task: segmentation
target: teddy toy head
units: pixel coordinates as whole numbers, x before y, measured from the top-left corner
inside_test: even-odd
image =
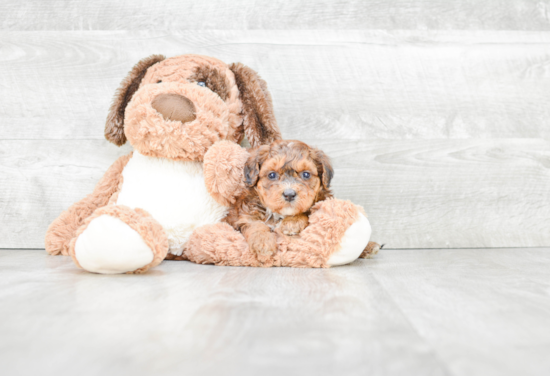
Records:
[[[240,143],[245,135],[253,147],[268,143],[281,138],[273,112],[272,100],[266,84],[253,70],[240,63],[226,64],[214,58],[196,55],[184,55],[166,59],[160,55],[154,55],[140,61],[123,81],[116,93],[106,123],[105,138],[119,146],[128,140],[135,150],[144,155],[186,161],[202,161],[207,150],[217,141],[228,140]]]

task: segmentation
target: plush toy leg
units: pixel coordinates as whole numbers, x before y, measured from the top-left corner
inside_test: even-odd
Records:
[[[336,200],[327,200],[316,205],[314,213],[309,217],[310,225],[297,237],[288,237],[278,233],[278,252],[270,259],[259,262],[254,254],[250,252],[248,245],[242,235],[226,223],[221,223],[203,226],[195,230],[186,246],[185,255],[189,260],[196,263],[237,266],[257,266],[268,267],[273,266],[296,267],[327,267],[351,263],[361,255],[367,245],[371,230],[370,225],[360,208],[348,201]]]
[[[166,256],[168,249],[168,239],[161,225],[142,209],[131,209],[122,205],[109,205],[96,210],[78,230],[75,238],[71,241],[69,253],[78,266],[90,272],[105,274],[128,273],[142,273],[159,264]]]
[[[310,225],[297,237],[280,237],[279,248],[281,266],[306,267],[327,267],[351,263],[361,255],[368,243],[371,233],[371,227],[361,208],[348,201],[331,199],[318,203],[313,209],[313,213],[309,216]]]
[[[358,215],[357,219],[345,232],[340,243],[340,246],[335,249],[327,262],[328,265],[332,266],[349,264],[361,256],[368,244],[372,231],[370,224],[366,216],[362,212],[358,211]]]
[[[47,252],[52,255],[68,255],[70,243],[79,227],[84,223],[85,219],[91,215],[97,207],[93,205],[93,203],[89,196],[74,204],[51,223],[47,230],[45,240],[45,248]]]
[[[71,241],[76,235],[77,231],[94,212],[100,207],[106,206],[111,198],[116,192],[120,182],[122,171],[132,155],[131,154],[119,158],[108,170],[96,186],[93,192],[81,200],[73,204],[56,219],[51,223],[46,233],[45,242],[45,248],[48,253],[52,255],[68,255]]]
[[[248,245],[242,234],[234,230],[231,226],[226,223],[216,223],[218,224],[205,225],[195,230],[186,244],[184,253],[186,258],[190,261],[200,264],[210,264],[232,266],[272,266],[270,265],[261,265],[254,254],[251,253]]]

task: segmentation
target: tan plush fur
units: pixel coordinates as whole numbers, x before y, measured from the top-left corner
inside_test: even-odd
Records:
[[[185,252],[186,258],[193,262],[200,264],[210,264],[230,266],[261,266],[255,255],[250,252],[248,245],[241,234],[225,223],[216,224],[203,226],[195,230],[187,244]]]
[[[105,130],[105,138],[119,146],[126,142],[126,137],[124,133],[124,112],[133,95],[137,90],[148,68],[166,58],[161,55],[153,55],[142,60],[135,65],[116,91],[107,119]]]
[[[328,267],[327,262],[331,255],[340,249],[340,242],[346,230],[358,219],[359,213],[359,208],[349,201],[333,199],[327,199],[316,204],[312,209],[312,213],[309,218],[309,226],[301,233],[299,238],[285,237],[279,235],[278,251],[280,255],[278,260],[274,260],[280,264],[275,266],[285,266],[290,265],[294,267]]]
[[[205,161],[205,183],[212,197],[223,205],[230,205],[242,190],[243,184],[241,179],[244,163],[248,154],[238,146],[245,134],[264,136],[249,139],[253,146],[280,138],[280,133],[273,116],[271,101],[265,82],[249,68],[239,65],[238,72],[247,72],[235,75],[228,65],[214,58],[196,55],[184,55],[166,59],[163,55],[153,55],[140,61],[122,82],[116,93],[107,118],[104,137],[119,146],[128,141],[143,155],[180,161]],[[159,226],[154,219],[144,215],[138,209],[120,212],[114,209],[122,183],[121,173],[131,156],[121,158],[109,169],[92,194],[72,206],[51,224],[45,237],[46,249],[52,255],[69,254],[71,244],[91,220],[104,211],[132,224],[154,228]],[[187,103],[187,109],[174,118],[183,120],[173,120],[171,116],[174,104]],[[147,242],[158,248],[156,242],[145,237],[156,236],[158,231],[148,230],[141,234]],[[156,101],[157,112],[153,104],[162,94],[171,101]],[[252,118],[270,120],[265,122],[253,122]],[[162,250],[155,253],[155,260],[162,255]],[[226,140],[217,147],[213,147],[217,142]],[[210,157],[204,157],[211,148]],[[255,126],[259,129],[247,129]],[[249,95],[246,91],[256,93]]]
[[[265,81],[258,76],[258,74],[248,67],[240,63],[235,63],[230,65],[230,67],[236,79],[239,90],[242,94],[242,100],[244,116],[244,128],[247,138],[252,146],[257,146],[270,143],[271,141],[281,139],[280,134],[276,120],[274,116],[272,100]]]
[[[75,246],[77,237],[84,232],[92,220],[102,215],[107,215],[119,219],[128,225],[139,234],[140,234],[145,243],[152,251],[154,255],[150,264],[129,273],[139,274],[143,273],[152,267],[156,266],[162,262],[166,256],[169,246],[168,239],[161,225],[151,217],[149,213],[142,209],[138,208],[134,210],[122,205],[110,205],[97,209],[91,216],[87,218],[83,224],[78,230],[70,243],[69,250],[69,254],[73,259],[77,266],[81,267],[75,255]]]
[[[161,65],[152,66],[148,71],[142,82],[142,86],[150,84],[154,84],[172,82],[183,84],[191,83],[195,85],[199,82],[205,82],[206,86],[211,85],[213,94],[218,95],[222,101],[224,101],[227,108],[228,124],[227,139],[240,144],[243,136],[243,121],[241,95],[233,74],[227,65],[219,60],[211,57],[195,55],[183,55],[168,59]],[[222,86],[219,81],[223,81],[224,91],[222,92]],[[209,73],[215,70],[215,74]]]
[[[238,266],[285,267],[311,267],[315,268],[328,267],[327,262],[332,254],[340,249],[340,242],[345,232],[358,218],[360,208],[348,201],[333,199],[327,199],[316,204],[312,209],[312,213],[309,218],[310,225],[300,233],[300,237],[288,237],[277,231],[275,233],[278,246],[277,252],[264,258],[260,262],[251,250],[243,235],[228,225],[223,223],[201,227],[194,232],[189,241],[185,253],[187,258],[195,263]]]
[[[96,186],[92,193],[73,205],[67,210],[62,213],[58,218],[51,223],[46,233],[45,242],[46,251],[50,254],[55,255],[69,255],[69,243],[74,238],[79,227],[83,225],[86,219],[98,208],[107,205],[111,197],[117,193],[122,180],[121,172],[128,162],[133,153],[130,154],[119,158],[108,170]]]
[[[204,170],[205,184],[210,195],[219,203],[225,206],[229,206],[235,203],[236,199],[245,189],[243,174],[244,167],[249,155],[249,153],[238,145],[229,141],[220,141],[208,150],[204,158]]]
[[[147,85],[138,90],[126,110],[125,133],[132,146],[143,155],[185,161],[202,161],[205,153],[215,142],[226,139],[230,136],[229,117],[229,112],[224,103],[216,94],[197,85],[164,82],[157,85]],[[178,121],[167,120],[151,106],[154,98],[161,94],[176,94],[186,97],[196,104],[196,119],[183,125]]]
[[[108,139],[119,145],[125,142],[126,138],[142,155],[188,161],[202,161],[205,153],[216,141],[227,140],[239,143],[243,138],[243,129],[252,145],[257,146],[280,138],[280,133],[273,115],[273,109],[266,83],[253,70],[241,64],[233,64],[229,67],[225,63],[213,58],[196,55],[186,55],[165,59],[159,55],[155,55],[137,64],[119,88],[109,115],[105,131]],[[153,99],[161,94],[170,94],[183,96],[195,104],[196,119],[182,126],[180,122],[167,120],[152,107]],[[120,119],[121,106],[126,106],[124,119]],[[203,81],[208,89],[196,84]],[[140,79],[138,90],[135,81]],[[125,137],[120,136],[122,131]]]

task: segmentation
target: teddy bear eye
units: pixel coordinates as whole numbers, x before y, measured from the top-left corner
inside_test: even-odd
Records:
[[[198,82],[197,81],[197,85],[201,86],[202,87],[206,87],[206,83],[202,81]]]
[[[162,83],[162,80],[158,80],[157,83]]]
[[[310,173],[306,171],[307,172],[302,172],[302,177],[305,179],[309,179],[311,175]]]
[[[271,172],[268,174],[268,178],[271,180],[275,180],[277,177],[277,173],[273,172]]]

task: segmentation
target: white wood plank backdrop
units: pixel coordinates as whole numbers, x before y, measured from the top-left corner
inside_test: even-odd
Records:
[[[285,137],[301,139],[323,148],[333,158],[336,168],[335,189],[339,197],[351,199],[366,208],[375,230],[374,237],[392,248],[549,246],[550,240],[550,1],[455,1],[414,0],[395,2],[361,1],[309,2],[208,2],[199,5],[183,1],[140,2],[73,1],[27,2],[4,1],[0,6],[0,216],[0,248],[42,248],[45,228],[66,207],[88,193],[110,163],[130,148],[119,149],[103,140],[103,124],[112,95],[124,75],[139,59],[153,53],[173,54],[200,53],[250,65],[267,80],[275,101],[276,114]]]
[[[210,0],[206,1],[186,0],[98,0],[94,1],[72,0],[3,0],[0,21],[3,29],[18,30],[132,30],[155,29],[357,29],[424,29],[445,30],[454,29],[487,30],[550,30],[550,0],[485,0],[481,1],[463,0],[394,0],[390,1],[370,0],[295,0],[291,1],[271,0]]]

